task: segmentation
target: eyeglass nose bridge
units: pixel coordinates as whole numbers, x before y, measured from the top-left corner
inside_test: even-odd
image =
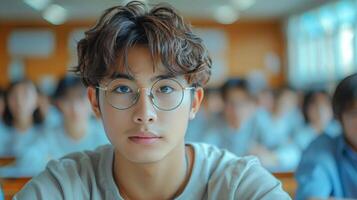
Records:
[[[151,88],[146,88],[142,87],[144,88],[138,88],[137,90],[137,94],[135,99],[133,105],[137,104],[137,103],[139,100],[141,95],[140,90],[144,90],[146,96],[150,96],[149,97],[151,101],[151,103],[156,109],[157,107],[157,106],[154,102],[154,96],[152,92]]]

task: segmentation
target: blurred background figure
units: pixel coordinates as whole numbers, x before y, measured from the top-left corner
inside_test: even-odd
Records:
[[[220,89],[218,88],[208,88],[204,89],[204,98],[200,108],[194,119],[190,120],[185,137],[186,141],[191,142],[202,142],[205,140],[205,136],[207,135],[206,131],[209,124],[214,123],[222,112],[223,108],[223,102],[221,96]]]
[[[86,90],[83,86],[79,78],[71,76],[67,76],[60,80],[54,95],[54,102],[60,113],[61,118],[57,125],[46,127],[46,134],[31,147],[29,147],[25,153],[17,158],[15,164],[7,167],[0,168],[0,176],[7,177],[11,177],[32,176],[36,175],[44,169],[48,161],[61,158],[67,154],[87,150],[93,150],[101,145],[108,144],[109,142],[99,121],[93,117],[89,103],[86,98]]]
[[[341,130],[339,123],[334,119],[333,115],[331,102],[330,97],[325,91],[319,90],[321,91],[310,91],[305,94],[302,106],[302,110],[304,119],[304,123],[294,134],[294,141],[301,151],[305,149],[318,135],[323,134],[328,134],[332,136],[340,134]]]
[[[35,86],[31,81],[23,79],[12,83],[7,89],[5,97],[5,109],[3,113],[3,120],[6,127],[1,139],[4,144],[0,148],[5,149],[0,151],[3,157],[20,157],[32,146],[36,144],[37,140],[45,136],[45,131],[42,125],[43,125],[44,118],[39,110],[38,103],[38,92]]]
[[[69,153],[86,150],[95,150],[98,146],[109,143],[102,127],[98,125],[99,121],[94,118],[86,94],[86,90],[78,77],[68,76],[60,80],[57,88],[54,94],[54,102],[62,117],[62,121],[57,126],[53,128],[51,132],[45,140],[51,153],[52,154],[47,157],[57,159]]]
[[[250,148],[250,153],[259,157],[264,166],[273,171],[280,171],[293,170],[296,166],[299,160],[299,151],[293,144],[293,133],[302,125],[302,117],[300,111],[297,93],[289,88],[283,88],[275,91],[263,91],[263,93],[258,95],[258,101],[260,105],[255,115],[254,131],[256,136],[255,145]]]
[[[357,197],[357,147],[357,74],[353,74],[342,80],[337,87],[333,96],[332,104],[334,114],[343,127],[340,133],[336,135],[324,134],[320,134],[307,148],[304,152],[300,163],[295,175],[298,183],[296,195],[297,200],[309,199],[311,198],[326,199],[331,197],[336,198],[356,199]]]
[[[207,127],[205,132],[206,136],[203,141],[217,146],[221,148],[229,150],[239,156],[246,155],[250,146],[253,142],[254,138],[253,131],[253,125],[254,119],[253,117],[255,109],[255,104],[248,90],[247,84],[245,80],[240,78],[233,78],[228,80],[221,88],[221,93],[224,105],[222,114],[215,120],[206,125]]]
[[[256,96],[257,108],[257,112],[259,112],[259,111],[272,113],[274,108],[275,99],[274,92],[272,89],[267,88],[259,92]]]
[[[39,92],[38,102],[39,106],[39,110],[44,117],[44,126],[48,128],[52,128],[60,126],[62,122],[62,118],[61,114],[58,109],[54,104],[53,101],[53,97],[48,96],[45,94],[41,92]]]

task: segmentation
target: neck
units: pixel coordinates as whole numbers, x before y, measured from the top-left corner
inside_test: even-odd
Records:
[[[82,123],[78,122],[78,123],[72,121],[66,120],[65,119],[64,124],[65,131],[72,139],[77,140],[79,140],[84,137],[85,134],[87,130],[87,123]]]
[[[191,155],[192,153],[189,147],[187,147],[187,162],[186,159],[186,151],[184,145],[183,147],[173,151],[163,159],[154,163],[142,164],[134,163],[125,159],[117,152],[115,153],[114,164],[114,173],[115,181],[123,198],[126,199],[172,199],[179,195],[183,190],[188,181],[191,168]]]
[[[32,118],[25,118],[17,120],[14,123],[14,127],[18,130],[22,132],[27,130],[32,126],[33,122]]]
[[[228,117],[226,117],[226,120],[228,124],[230,127],[230,128],[234,129],[239,130],[241,126],[241,120],[238,120],[234,119],[234,120]]]
[[[321,134],[324,130],[324,126],[319,122],[321,121],[316,121],[312,123],[311,126],[315,129],[316,133]]]

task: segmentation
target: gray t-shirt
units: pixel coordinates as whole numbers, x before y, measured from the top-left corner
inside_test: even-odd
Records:
[[[257,159],[253,157],[238,157],[227,151],[223,151],[213,146],[199,143],[187,144],[193,146],[195,158],[191,176],[184,190],[176,199],[180,200],[195,199],[237,199],[241,200],[264,199],[291,199],[286,192],[281,189],[281,183],[262,167]],[[105,145],[92,152],[86,152],[71,154],[59,160],[50,161],[45,171],[38,176],[33,178],[14,198],[15,200],[52,199],[63,199],[70,200],[85,199],[106,200],[123,199],[120,195],[119,191],[114,181],[112,170],[114,146],[109,145]]]

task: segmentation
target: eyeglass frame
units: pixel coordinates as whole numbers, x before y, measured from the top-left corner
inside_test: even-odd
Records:
[[[106,101],[114,108],[118,110],[125,110],[129,109],[135,105],[138,101],[140,97],[140,90],[143,89],[150,89],[150,93],[148,94],[145,92],[150,98],[152,105],[158,109],[158,110],[165,111],[170,111],[174,110],[180,106],[181,105],[185,95],[185,90],[190,90],[198,88],[194,86],[188,87],[183,87],[179,81],[173,78],[163,78],[158,80],[157,80],[152,84],[151,88],[143,87],[138,87],[137,90],[135,99],[132,104],[128,107],[123,109],[115,107],[114,105],[107,100],[107,93],[109,88],[108,86],[114,81],[119,80],[117,79],[113,79],[107,83],[106,82],[105,87],[96,86],[95,88],[106,92],[105,93]],[[177,83],[182,89],[182,96],[180,101],[177,106],[174,107],[170,109],[163,109],[158,106],[154,103],[154,96],[152,92],[153,86],[158,82],[163,80],[171,80]]]

